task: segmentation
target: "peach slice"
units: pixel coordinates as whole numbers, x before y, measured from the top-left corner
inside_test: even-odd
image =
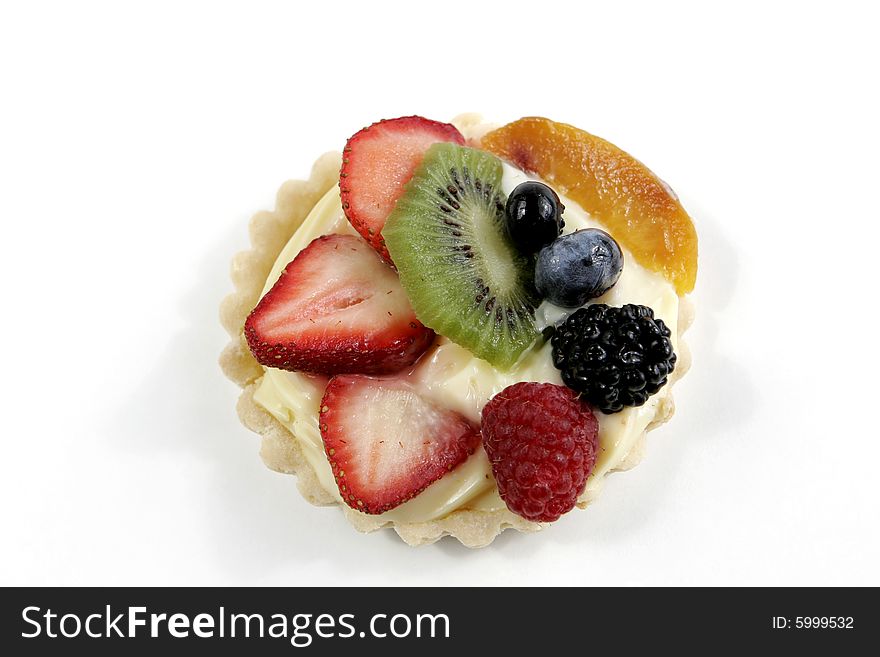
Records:
[[[508,124],[483,136],[479,145],[527,172],[537,175],[576,202],[608,228],[612,235],[633,254],[637,261],[648,269],[662,273],[675,287],[679,295],[693,291],[697,270],[697,238],[693,223],[672,190],[639,161],[609,142],[572,126],[538,117],[528,117]]]

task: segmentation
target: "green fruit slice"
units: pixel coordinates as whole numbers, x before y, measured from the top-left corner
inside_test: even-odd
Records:
[[[538,336],[533,313],[539,300],[533,285],[533,268],[528,259],[517,251],[507,233],[504,221],[505,196],[501,190],[502,162],[490,153],[448,143],[439,143],[430,147],[386,222],[383,232],[387,247],[398,270],[402,284],[420,321],[498,368],[509,369]]]

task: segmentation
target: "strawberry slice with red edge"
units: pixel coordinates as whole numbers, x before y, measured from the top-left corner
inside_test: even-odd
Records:
[[[423,396],[404,378],[380,379],[355,375],[341,375],[330,380],[323,397],[319,421],[325,450],[343,500],[352,508],[368,514],[380,514],[408,501],[467,459],[480,444],[480,429],[457,412],[442,407]]]
[[[331,234],[315,239],[289,263],[275,284],[260,301],[246,320],[244,333],[251,351],[259,363],[269,367],[331,375],[341,373],[386,374],[396,372],[414,363],[434,339],[434,332],[417,320],[395,271],[385,263],[369,245],[357,236]]]
[[[391,259],[381,234],[386,220],[423,157],[426,150],[434,143],[443,142],[465,143],[464,137],[453,125],[434,121],[418,116],[409,116],[395,119],[383,120],[361,130],[349,139],[343,151],[343,162],[340,173],[340,187],[342,206],[346,216],[354,228],[390,263]]]

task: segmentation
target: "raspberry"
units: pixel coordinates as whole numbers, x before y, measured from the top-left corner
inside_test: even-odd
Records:
[[[577,394],[566,387],[547,383],[517,383],[506,388],[487,403],[482,412],[482,440],[491,463],[501,497],[511,511],[531,521],[540,522],[553,522],[574,507],[596,462],[598,447],[598,422],[589,405],[578,399]]]

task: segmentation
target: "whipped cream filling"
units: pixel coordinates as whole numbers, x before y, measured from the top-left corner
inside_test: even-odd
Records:
[[[448,339],[438,336],[438,340],[420,359],[409,374],[410,380],[424,396],[479,423],[481,410],[488,400],[508,386],[521,381],[549,382],[562,385],[559,371],[552,364],[550,343],[539,339],[538,344],[526,352],[509,372],[503,372]],[[342,504],[341,498],[325,454],[318,424],[318,412],[327,378],[315,375],[266,368],[253,398],[288,429],[299,443],[307,460],[314,469],[322,486]],[[442,517],[457,509],[496,510],[506,507],[498,494],[487,455],[479,448],[467,461],[427,488],[417,497],[382,515],[380,519],[399,522],[425,522]],[[670,393],[668,384],[644,405],[611,415],[598,412],[600,450],[596,464],[580,500],[590,500],[598,493],[605,475],[620,465],[654,418],[660,400]],[[616,285],[595,301],[615,306],[632,303],[650,306],[671,330],[673,345],[677,349],[678,297],[673,286],[661,274],[649,271],[638,264],[629,252],[622,247],[625,267]],[[341,206],[338,188],[333,186],[317,204],[280,253],[268,277],[262,295],[272,287],[287,264],[316,237],[332,233],[357,234],[346,219]],[[565,208],[565,233],[590,227],[604,228],[572,200],[560,195]],[[545,302],[537,309],[536,318],[539,329],[555,323],[571,312]],[[504,163],[503,190],[508,195],[518,183],[533,178]]]

